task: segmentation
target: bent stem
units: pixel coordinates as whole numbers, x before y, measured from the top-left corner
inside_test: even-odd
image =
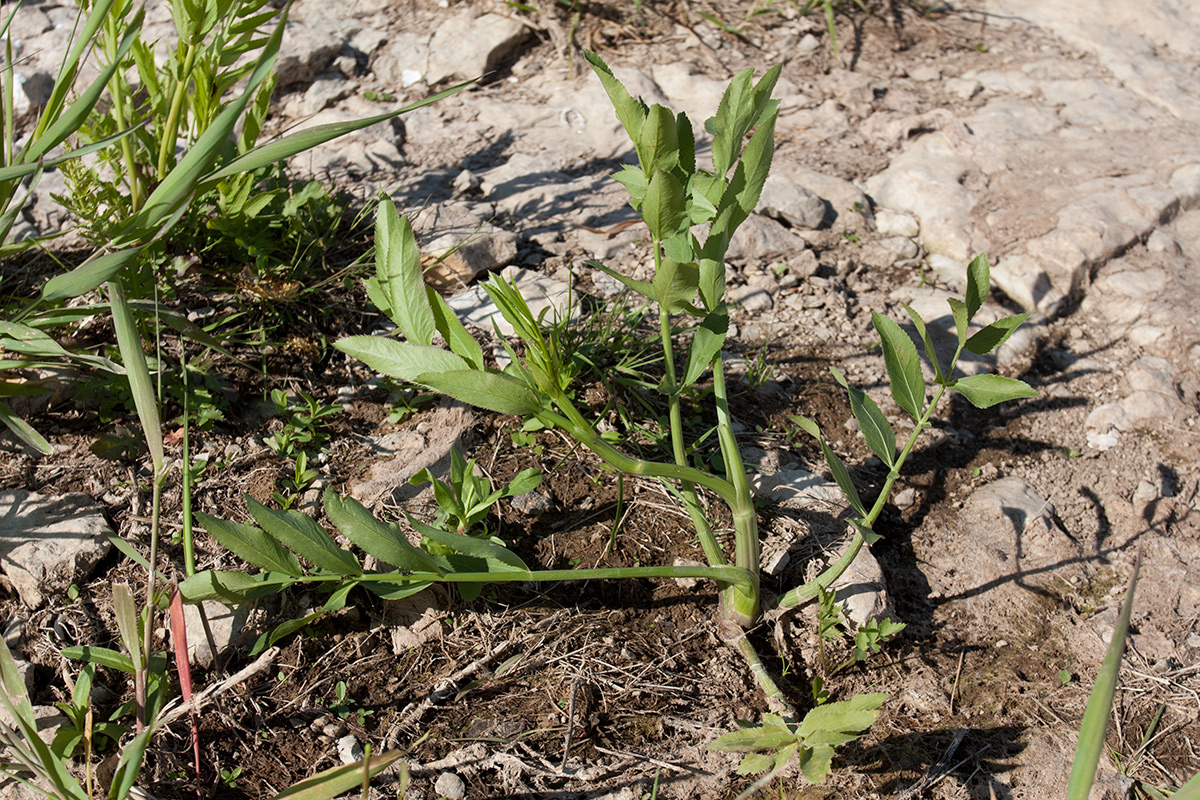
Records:
[[[856,531],[849,546],[838,559],[814,579],[787,592],[779,598],[775,605],[775,609],[784,610],[798,607],[815,598],[841,576],[858,555],[866,541],[862,530],[873,531],[873,527],[887,502],[893,487],[907,458],[921,433],[926,429],[947,388],[944,384],[938,386],[933,398],[918,421],[888,474],[878,496],[868,514],[857,521]]]

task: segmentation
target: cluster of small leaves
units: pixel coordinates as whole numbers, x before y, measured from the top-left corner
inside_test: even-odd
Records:
[[[294,402],[285,390],[276,388],[268,393],[268,403],[274,413],[283,418],[283,427],[265,440],[266,445],[279,455],[295,460],[301,453],[319,451],[327,441],[328,436],[318,423],[323,419],[341,411],[340,406],[321,403],[308,393],[301,391],[296,392],[298,402]]]
[[[538,486],[543,478],[539,468],[529,468],[520,472],[506,486],[493,490],[490,479],[482,475],[476,475],[475,459],[465,460],[457,449],[452,449],[449,483],[436,478],[428,468],[423,468],[410,479],[410,484],[416,486],[431,483],[439,510],[433,525],[467,535],[489,535],[484,521],[494,505],[503,499],[528,493]]]
[[[916,310],[906,305],[905,309],[920,337],[940,391],[950,390],[960,392],[976,408],[988,408],[1001,402],[1037,396],[1035,390],[1023,381],[994,374],[980,374],[954,378],[954,370],[964,350],[980,355],[991,353],[1006,341],[1029,314],[1022,313],[1002,318],[972,333],[969,325],[989,293],[989,264],[986,254],[980,254],[969,265],[965,300],[948,298],[957,330],[957,348],[944,368],[924,320]],[[873,311],[872,322],[880,338],[891,394],[897,405],[917,423],[914,438],[928,423],[936,403],[930,402],[918,352],[912,340],[893,319]],[[834,377],[847,391],[852,412],[869,448],[894,474],[899,470],[896,436],[892,427],[876,403],[864,392],[850,385],[839,370],[831,368]],[[874,537],[864,524],[869,515],[845,465],[824,440],[815,422],[803,417],[792,417],[793,421],[818,440],[833,477],[849,503],[861,517],[857,524],[869,543]]]
[[[381,522],[359,503],[328,490],[323,494],[326,516],[349,541],[394,570],[366,571],[357,557],[339,545],[314,519],[295,511],[270,509],[246,495],[245,501],[256,526],[229,521],[198,513],[196,518],[217,541],[240,558],[263,571],[255,575],[231,571],[200,571],[179,584],[184,600],[194,603],[211,598],[232,605],[303,583],[316,583],[332,593],[320,609],[311,614],[279,625],[257,641],[253,651],[258,652],[329,612],[343,608],[352,589],[361,587],[383,598],[396,599],[418,593],[436,581],[458,573],[528,572],[528,568],[516,554],[491,539],[467,536],[426,525],[406,514],[409,523],[437,553],[412,545],[397,524]],[[483,583],[462,581],[455,583],[464,599],[475,599]],[[313,567],[302,565],[300,557]]]
[[[870,655],[880,652],[881,646],[893,638],[905,629],[906,625],[887,618],[872,620],[855,628],[853,636],[853,654],[845,662],[830,670],[829,674],[835,674],[857,662],[865,661]],[[851,625],[836,598],[836,592],[822,589],[818,594],[818,639],[824,661],[824,643],[828,641],[838,641],[844,639],[846,635],[845,630]]]
[[[719,737],[711,746],[714,750],[746,754],[738,768],[739,774],[750,774],[770,770],[781,770],[791,758],[798,756],[801,769],[806,778],[815,783],[822,783],[831,770],[836,747],[859,738],[874,722],[878,714],[878,709],[887,698],[885,694],[873,693],[859,695],[845,701],[826,702],[809,711],[799,724],[790,724],[776,714],[765,714],[762,725],[746,727]]]
[[[619,280],[635,292],[656,302],[666,313],[691,315],[699,318],[680,387],[694,384],[721,350],[730,320],[723,299],[726,287],[725,256],[734,232],[755,210],[773,158],[778,101],[770,97],[781,71],[777,65],[754,84],[752,69],[736,74],[723,96],[715,116],[706,121],[706,129],[712,136],[712,170],[697,166],[693,128],[687,116],[631,96],[599,56],[587,52],[586,57],[603,84],[621,123],[634,143],[639,165],[625,167],[613,177],[629,191],[632,207],[640,212],[655,242],[661,244],[663,254],[652,282],[636,280],[595,262],[591,265]],[[709,225],[703,242],[694,234],[693,226]],[[679,387],[662,387],[668,394]]]

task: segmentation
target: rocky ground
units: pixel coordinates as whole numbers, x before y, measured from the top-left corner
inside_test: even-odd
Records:
[[[413,219],[426,252],[436,254],[470,238],[435,276],[463,318],[490,328],[477,273],[504,268],[550,308],[614,309],[623,287],[585,264],[591,258],[640,278],[652,267],[642,233],[611,174],[631,150],[578,46],[598,50],[634,93],[706,119],[734,72],[784,62],[775,166],[759,207],[731,251],[736,332],[730,347],[744,362],[735,410],[763,498],[765,552],[783,588],[841,535],[818,452],[787,427],[790,413],[817,417],[864,487],[882,480],[826,367],[836,365],[897,419],[869,321],[873,310],[906,322],[901,303],[914,305],[943,337],[954,337],[946,297],[963,289],[967,260],[987,251],[996,288],[986,313],[1035,312],[992,362],[963,364],[1023,378],[1039,396],[984,412],[953,404],[919,449],[880,525],[876,572],[859,577],[868,600],[909,625],[900,640],[866,665],[830,678],[833,692],[886,691],[892,696],[871,735],[843,752],[828,786],[803,788],[799,776],[781,778],[781,797],[1041,798],[1062,796],[1081,712],[1113,627],[1135,555],[1142,552],[1142,578],[1105,773],[1104,797],[1126,797],[1131,780],[1177,786],[1199,769],[1200,548],[1197,401],[1200,384],[1200,26],[1182,2],[975,0],[920,13],[909,5],[839,18],[841,57],[834,57],[822,19],[781,4],[685,3],[603,4],[572,14],[549,1],[525,12],[505,4],[296,0],[281,61],[276,129],[349,119],[391,107],[365,98],[386,93],[401,104],[457,80],[488,76],[469,90],[296,160],[299,172],[332,178],[361,199],[386,190]],[[450,597],[355,609],[286,645],[270,667],[201,723],[212,764],[246,766],[239,786],[216,785],[219,796],[258,797],[327,765],[353,744],[410,748],[414,797],[642,797],[658,775],[658,797],[730,798],[751,781],[706,744],[764,707],[741,660],[717,644],[708,588],[640,585],[514,589],[465,605]],[[545,565],[697,556],[668,496],[652,484],[632,489],[615,556],[606,551],[617,488],[593,461],[546,433],[534,449],[513,447],[514,422],[440,405],[389,425],[386,394],[366,371],[333,352],[310,362],[298,357],[269,378],[344,406],[320,479],[380,510],[428,507],[406,479],[461,446],[501,479],[532,463],[558,468],[539,491],[543,508],[505,511],[502,520]],[[134,463],[102,461],[85,448],[103,431],[95,413],[68,399],[38,414],[61,451],[43,460],[13,452],[2,459],[6,636],[46,681],[40,704],[63,698],[61,646],[111,637],[104,588],[118,564],[103,532],[144,540],[147,499],[132,490]],[[200,486],[198,508],[241,519],[241,491],[266,499],[286,471],[262,442],[268,424],[254,407],[263,379],[244,376],[241,420],[217,427],[200,445],[221,468]],[[811,608],[763,626],[788,690],[802,703],[818,665]],[[24,87],[31,97],[73,11],[45,1],[21,9]],[[165,797],[188,748],[182,724],[172,752],[156,754],[150,784]],[[63,224],[50,175],[24,224],[41,231]],[[341,332],[371,328],[360,297],[334,297]],[[236,670],[247,660],[230,651],[217,667]],[[160,8],[147,31],[166,30],[170,17]],[[73,583],[85,587],[83,603],[64,594]],[[351,700],[332,701],[340,679]],[[211,541],[205,559],[227,559]]]

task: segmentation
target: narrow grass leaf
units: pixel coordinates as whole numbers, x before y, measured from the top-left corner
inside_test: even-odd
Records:
[[[332,768],[300,782],[274,796],[271,800],[331,800],[337,796],[360,786],[365,768],[361,761],[351,764]],[[372,777],[388,768],[402,757],[402,751],[392,751],[383,755],[371,755],[368,773]]]
[[[1131,616],[1141,560],[1139,551],[1127,590],[1121,613],[1113,632],[1111,642],[1101,667],[1084,713],[1075,757],[1068,785],[1067,800],[1087,800],[1104,747],[1104,739],[1117,686],[1121,663]]]
[[[448,532],[423,523],[405,513],[407,519],[417,532],[435,542],[451,549],[463,555],[485,560],[490,567],[495,567],[499,571],[528,571],[528,567],[517,555],[505,547],[490,540]]]
[[[440,568],[428,554],[411,544],[397,526],[381,522],[368,510],[352,498],[341,499],[332,488],[326,488],[323,498],[325,510],[330,520],[353,543],[382,562],[401,570],[440,573]]]
[[[1200,800],[1200,774],[1197,774],[1188,781],[1171,795],[1171,800]]]
[[[965,343],[965,347],[968,351],[980,355],[985,355],[991,352],[1004,343],[1026,319],[1030,316],[1029,311],[1000,319],[986,326],[971,336]]]
[[[0,182],[19,179],[40,171],[84,156],[97,151],[105,149],[134,132],[137,128],[130,128],[105,138],[80,147],[60,156],[43,159],[29,163],[20,163],[0,168]]]
[[[924,408],[925,396],[925,386],[916,349],[912,341],[893,319],[872,311],[873,324],[880,336],[892,394],[898,405],[915,419],[919,419]]]
[[[375,250],[377,277],[380,288],[387,299],[389,315],[406,339],[415,344],[431,345],[435,328],[434,316],[426,295],[417,243],[411,225],[406,217],[400,216],[390,198],[385,198],[378,206],[375,234]]]
[[[968,318],[973,319],[975,314],[987,299],[990,292],[990,267],[986,253],[981,253],[968,264],[967,285],[965,296]]]
[[[151,379],[141,338],[119,280],[108,283],[110,303],[114,328],[119,350],[129,383],[133,401],[151,457],[156,479],[165,462],[164,446],[158,409],[158,401]]]
[[[112,61],[88,87],[82,91],[71,105],[61,112],[36,136],[31,138],[23,150],[22,160],[36,161],[60,144],[77,131],[91,113],[127,53],[139,36],[145,10],[139,9],[130,20]],[[52,93],[51,101],[56,101],[57,85]],[[43,120],[49,119],[48,114]]]
[[[364,362],[375,371],[413,383],[418,383],[418,377],[425,374],[462,371],[467,364],[462,358],[449,351],[427,345],[402,343],[390,338],[375,336],[350,336],[334,342],[334,347]]]
[[[290,549],[324,571],[343,576],[356,576],[362,574],[361,566],[355,556],[339,547],[325,530],[312,519],[296,511],[278,511],[268,508],[246,494],[245,502],[256,522],[268,533]]]
[[[128,584],[124,583],[115,583],[113,587],[113,609],[121,641],[124,646],[129,653],[135,673],[142,670],[144,664],[139,629],[137,608]]]
[[[132,262],[144,250],[144,244],[91,257],[82,264],[66,273],[55,276],[44,285],[41,293],[44,300],[52,302],[63,299],[77,297],[93,290],[111,279],[126,265]]]
[[[53,452],[53,446],[27,422],[16,415],[7,404],[0,402],[0,422],[7,426],[15,436],[28,446],[38,452],[47,455]]]
[[[117,767],[114,773],[110,790],[110,797],[117,798],[126,798],[131,796],[131,790],[139,775],[143,760],[151,738],[156,730],[151,726],[138,734],[123,747],[120,756]]]
[[[483,353],[479,344],[466,328],[445,300],[431,287],[427,285],[424,288],[433,314],[435,327],[446,341],[452,352],[464,359],[474,370],[484,371]]]
[[[682,386],[690,386],[697,381],[720,351],[728,332],[729,318],[725,304],[718,303],[716,309],[708,313],[702,322],[695,330],[689,352],[687,365],[683,377]]]
[[[504,414],[530,416],[542,410],[542,402],[537,394],[518,380],[506,374],[483,372],[472,370],[460,370],[437,373],[428,373],[418,376],[415,382],[474,406]]]
[[[127,656],[115,650],[108,648],[96,646],[73,646],[63,648],[60,652],[65,658],[83,661],[130,674],[134,672],[132,660]]]
[[[223,546],[245,561],[265,571],[281,573],[296,577],[303,576],[303,571],[295,555],[273,538],[258,528],[240,523],[220,519],[197,511],[194,516],[206,530]]]
[[[1015,399],[1032,398],[1037,396],[1037,391],[1021,380],[991,374],[981,374],[958,379],[951,387],[963,394],[971,404],[978,408],[988,408],[1002,402]]]
[[[886,418],[873,399],[859,389],[849,384],[841,371],[831,367],[831,371],[838,383],[846,389],[850,401],[852,412],[869,447],[889,467],[894,464],[896,444],[894,433]]]

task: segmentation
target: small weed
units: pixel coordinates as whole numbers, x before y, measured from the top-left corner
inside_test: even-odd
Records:
[[[220,780],[223,785],[231,789],[236,788],[239,779],[242,774],[242,767],[235,767],[232,769],[221,768],[220,773]]]
[[[302,451],[320,450],[327,441],[327,435],[318,424],[322,419],[342,411],[340,406],[319,403],[313,396],[301,391],[297,393],[297,400],[293,401],[285,390],[273,389],[268,394],[266,400],[275,414],[283,419],[283,428],[266,439],[265,444],[278,454],[290,459],[297,459]]]

